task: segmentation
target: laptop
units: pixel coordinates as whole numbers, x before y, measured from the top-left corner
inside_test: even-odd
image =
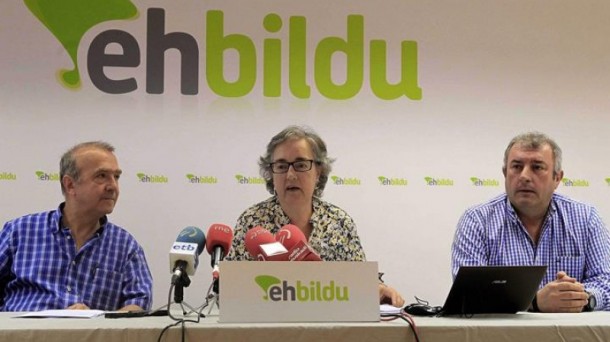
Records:
[[[484,313],[515,313],[519,311],[526,311],[530,305],[546,272],[547,266],[461,266],[439,315],[468,315]]]

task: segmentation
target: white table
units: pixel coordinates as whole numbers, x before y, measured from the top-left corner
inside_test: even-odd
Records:
[[[593,312],[595,313],[565,314],[520,313],[513,315],[476,315],[472,318],[434,317],[415,317],[421,342],[452,341],[516,341],[520,342],[591,341],[610,341],[610,312]],[[329,341],[415,341],[408,323],[401,320],[388,322],[356,323],[306,323],[238,324],[218,323],[218,316],[205,317],[198,323],[186,323],[186,341],[312,341],[316,340]],[[156,341],[162,329],[173,322],[169,317],[157,317],[110,319],[101,318],[85,319],[47,318],[40,319],[28,318],[12,318],[18,314],[2,312],[0,316],[0,341],[41,341],[46,342],[85,341],[89,342],[134,341]],[[181,341],[181,331],[178,326],[165,333],[162,341]]]

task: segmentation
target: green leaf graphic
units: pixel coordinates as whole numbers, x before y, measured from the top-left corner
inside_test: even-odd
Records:
[[[73,62],[74,68],[71,70],[61,69],[57,75],[64,86],[75,89],[80,88],[81,82],[77,58],[77,54],[80,42],[85,33],[94,26],[107,21],[131,19],[137,17],[138,11],[134,4],[129,0],[24,0],[25,5],[38,19],[60,42]]]
[[[273,285],[278,284],[281,282],[279,278],[273,276],[267,275],[261,275],[256,277],[255,278],[255,282],[260,286],[264,293],[263,299],[268,300],[268,291],[269,287]]]

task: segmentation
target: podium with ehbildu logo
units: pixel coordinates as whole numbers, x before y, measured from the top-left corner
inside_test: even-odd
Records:
[[[241,323],[266,322],[364,322],[379,321],[378,267],[377,262],[270,262],[248,261],[223,261],[220,265],[221,274],[220,283],[220,322]]]

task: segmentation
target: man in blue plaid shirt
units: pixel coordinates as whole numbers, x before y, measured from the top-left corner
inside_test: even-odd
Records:
[[[133,310],[150,309],[152,300],[152,277],[142,248],[126,230],[109,222],[106,215],[112,213],[119,194],[119,179],[121,172],[112,146],[104,142],[87,142],[75,146],[64,154],[60,162],[60,172],[61,188],[66,200],[55,210],[24,216],[6,223],[0,233],[0,311],[34,311],[50,309],[66,309]]]
[[[547,272],[532,304],[532,311],[551,312],[576,312],[598,310],[610,310],[610,236],[596,209],[591,206],[575,201],[554,192],[563,178],[561,149],[554,141],[542,133],[532,132],[520,135],[512,139],[505,152],[503,169],[506,193],[495,198],[488,202],[468,209],[459,220],[452,248],[452,271],[454,278],[460,266],[497,265],[547,265]]]

